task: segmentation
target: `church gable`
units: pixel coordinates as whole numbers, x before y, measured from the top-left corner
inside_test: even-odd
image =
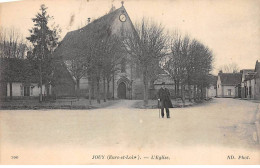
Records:
[[[82,51],[84,50],[85,46],[88,42],[89,38],[91,38],[94,34],[99,35],[102,39],[102,36],[109,36],[113,34],[119,36],[119,37],[123,35],[128,31],[134,32],[134,27],[124,7],[125,6],[122,6],[114,11],[107,14],[95,20],[84,27],[80,29],[74,31],[68,32],[64,38],[61,43],[55,51],[55,55],[61,56],[63,59],[67,59],[75,57],[79,55],[82,55]]]
[[[134,31],[134,27],[132,22],[127,12],[123,6],[120,8],[119,8],[115,15],[113,23],[111,25],[112,34],[115,34],[119,36],[125,36],[127,32],[128,33],[132,33]]]
[[[134,33],[135,29],[127,12],[123,5],[120,8],[116,9],[101,17],[93,21],[87,25],[80,29],[67,33],[61,43],[55,51],[55,57],[60,57],[65,63],[67,60],[71,60],[85,54],[87,46],[92,38],[98,38],[102,39],[114,35],[118,37],[125,37],[129,33]],[[135,64],[131,60],[131,56],[122,50],[122,52],[120,55],[121,59],[117,66],[118,71],[114,75],[113,80],[109,81],[110,88],[107,95],[111,95],[110,97],[131,99],[132,98],[142,98],[142,90],[143,90],[141,86],[140,75],[136,75]],[[89,78],[86,76],[80,79],[80,90],[87,90],[91,87],[88,82]],[[104,94],[104,89],[100,88],[101,95]],[[96,90],[96,86],[92,89]],[[97,90],[92,93],[97,93]],[[89,93],[84,93],[85,96]],[[101,84],[103,81],[99,84],[104,86]]]

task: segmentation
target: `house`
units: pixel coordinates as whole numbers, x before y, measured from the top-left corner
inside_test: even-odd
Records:
[[[260,62],[256,61],[255,69],[246,74],[244,79],[241,84],[243,87],[244,92],[240,94],[244,94],[243,97],[245,99],[260,99]]]
[[[254,93],[254,99],[260,100],[260,63],[257,59],[255,67],[255,73],[256,73],[254,77],[255,82]]]
[[[213,75],[209,75],[209,85],[206,89],[206,98],[212,98],[217,96],[217,81],[218,77]]]
[[[236,86],[240,83],[241,83],[242,74],[240,73],[223,73],[221,70],[218,74],[217,85],[217,97],[235,97],[236,95]]]
[[[131,20],[122,2],[122,6],[118,9],[112,10],[107,14],[89,23],[85,26],[80,29],[74,31],[68,32],[64,38],[61,43],[57,48],[54,53],[54,57],[59,58],[59,61],[64,63],[68,62],[80,55],[84,55],[85,47],[87,43],[88,38],[93,34],[101,33],[105,34],[109,36],[114,35],[118,37],[124,37],[127,32],[135,32],[135,30]],[[142,83],[140,70],[137,64],[133,63],[131,60],[131,56],[126,52],[122,52],[121,57],[121,62],[119,66],[119,71],[113,75],[113,79],[109,83],[109,94],[112,98],[131,99],[143,99],[143,83]],[[58,82],[53,90],[57,96],[70,95],[75,94],[75,84],[71,79],[75,80],[72,76],[72,78],[66,73],[68,75],[59,75],[63,72],[58,68],[54,73]],[[79,83],[80,92],[82,96],[89,96],[91,83],[94,88],[94,93],[93,91],[92,96],[97,97],[97,89],[99,89],[101,93],[101,97],[104,94],[103,83],[99,83],[101,86],[97,88],[97,82],[93,80],[92,83],[89,74],[85,73],[87,74],[81,78]],[[68,69],[65,64],[60,68]],[[60,86],[63,85],[66,79],[66,86]]]
[[[40,93],[40,88],[38,84],[39,80],[39,78],[36,74],[35,72],[30,65],[29,61],[27,59],[9,58],[1,58],[0,61],[0,70],[1,74],[0,79],[0,98],[2,99],[11,98],[9,97],[16,98],[29,98],[38,97]],[[44,84],[43,87],[43,94],[46,94],[46,90]]]
[[[242,74],[241,82],[237,85],[237,93],[238,93],[237,97],[240,98],[244,99],[248,97],[248,91],[249,93],[248,86],[245,84],[249,83],[248,84],[251,82],[246,82],[253,77],[254,73],[254,69],[242,69],[241,71],[240,69],[240,73]]]

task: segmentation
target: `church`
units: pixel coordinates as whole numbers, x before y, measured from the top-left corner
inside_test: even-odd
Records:
[[[109,27],[111,35],[121,37],[130,32],[134,33],[135,29],[122,1],[122,6],[117,9],[112,8],[109,13],[97,19],[90,22],[85,26],[79,29],[74,31],[68,32],[57,48],[54,53],[54,57],[56,58],[57,66],[55,66],[54,77],[56,81],[52,90],[53,94],[59,97],[64,96],[71,96],[75,95],[76,87],[75,79],[72,75],[70,71],[66,67],[66,62],[70,61],[71,58],[76,57],[83,51],[83,48],[80,48],[87,38],[91,34],[107,30],[105,29]],[[109,84],[110,88],[102,88],[103,84],[100,82],[100,92],[101,100],[104,95],[104,89],[108,89],[106,94],[108,98],[129,99],[143,99],[143,86],[142,77],[138,65],[131,60],[131,56],[125,51],[121,56],[121,63],[118,71],[114,74],[112,79]],[[91,94],[93,98],[97,98],[97,87],[94,83],[94,93],[90,93],[90,85],[89,74],[87,73],[79,80],[80,96],[83,97],[89,97]]]

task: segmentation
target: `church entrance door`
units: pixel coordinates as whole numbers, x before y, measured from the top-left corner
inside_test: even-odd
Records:
[[[118,87],[118,98],[122,99],[126,99],[126,84],[123,82],[121,82]]]

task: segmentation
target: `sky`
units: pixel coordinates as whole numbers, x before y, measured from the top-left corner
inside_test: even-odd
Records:
[[[133,23],[140,21],[144,17],[152,19],[156,22],[161,23],[167,31],[171,32],[178,30],[184,35],[186,34],[199,40],[206,45],[213,51],[214,57],[214,61],[213,65],[215,69],[212,73],[217,74],[219,67],[226,64],[236,63],[240,69],[254,69],[256,60],[260,60],[260,0],[141,0],[124,0],[124,5]],[[0,26],[8,28],[13,27],[19,30],[21,34],[25,37],[29,35],[28,31],[33,25],[32,19],[39,10],[41,4],[45,4],[48,8],[48,12],[54,19],[55,23],[59,25],[62,30],[61,39],[65,36],[67,32],[77,29],[87,24],[87,18],[95,19],[102,16],[108,12],[113,4],[117,8],[121,7],[121,0],[50,0],[26,0],[24,1],[0,3]],[[74,21],[71,23],[71,16],[74,16]]]

